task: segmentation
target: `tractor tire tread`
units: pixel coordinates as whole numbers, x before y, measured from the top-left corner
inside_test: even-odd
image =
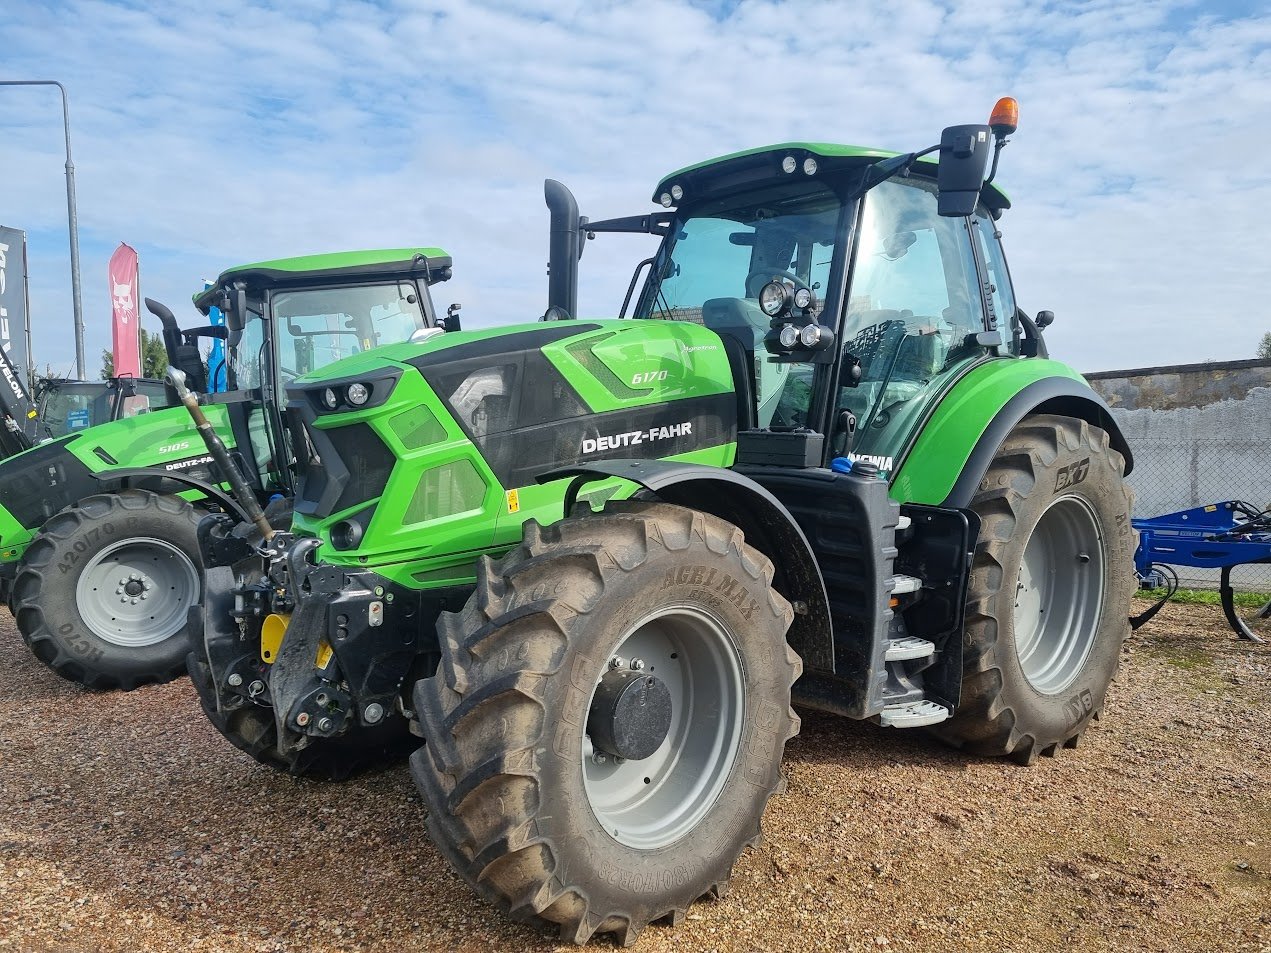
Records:
[[[445,858],[478,893],[509,916],[556,929],[562,942],[582,944],[601,933],[612,933],[623,946],[631,945],[650,921],[668,919],[677,923],[697,896],[680,895],[652,909],[595,909],[588,885],[562,880],[558,845],[537,827],[542,787],[536,750],[553,742],[544,735],[547,716],[541,685],[558,672],[574,638],[571,623],[603,599],[608,578],[639,568],[656,546],[671,552],[689,547],[696,534],[713,553],[736,551],[748,575],[768,587],[770,611],[781,619],[783,633],[792,617],[790,606],[770,588],[774,569],[764,556],[746,545],[740,532],[713,516],[663,504],[628,502],[610,504],[602,513],[545,526],[526,522],[522,544],[499,560],[481,559],[476,593],[461,613],[443,615],[439,625],[442,659],[437,676],[417,682],[413,703],[429,742],[411,757],[412,771],[429,808],[426,827]],[[710,893],[726,891],[736,854],[706,877]],[[514,651],[523,668],[512,677],[500,676],[498,662]],[[792,683],[802,669],[799,657],[786,645],[784,660]],[[783,742],[798,733],[799,719],[787,705]],[[780,783],[779,764],[774,766],[765,804]],[[756,830],[739,841],[737,853],[759,836]],[[550,577],[554,596],[544,597],[544,583]]]

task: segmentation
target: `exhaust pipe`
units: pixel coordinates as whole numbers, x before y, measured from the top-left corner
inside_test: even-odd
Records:
[[[578,263],[581,253],[580,217],[576,200],[568,188],[558,180],[546,179],[544,187],[545,200],[550,212],[548,308],[543,320],[575,319],[577,307]]]

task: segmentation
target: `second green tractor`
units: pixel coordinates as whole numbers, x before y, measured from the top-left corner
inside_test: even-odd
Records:
[[[668,175],[653,192],[659,212],[603,221],[584,220],[564,186],[548,182],[552,237],[548,320],[395,345],[339,362],[289,384],[287,413],[298,473],[292,530],[253,534],[227,516],[203,524],[206,595],[191,671],[208,716],[229,740],[262,763],[332,779],[410,752],[430,835],[455,870],[498,909],[579,942],[607,932],[628,944],[653,920],[677,922],[698,897],[721,894],[780,782],[783,749],[800,725],[791,703],[899,728],[922,728],[967,751],[1028,762],[1077,743],[1103,702],[1121,653],[1132,586],[1127,447],[1103,403],[1071,368],[1048,358],[1038,324],[1017,306],[996,225],[1010,201],[991,180],[1014,117],[1005,107],[986,125],[950,126],[931,149],[905,154],[803,141],[724,156]],[[578,320],[575,275],[582,243],[603,232],[641,232],[660,239],[616,320]]]

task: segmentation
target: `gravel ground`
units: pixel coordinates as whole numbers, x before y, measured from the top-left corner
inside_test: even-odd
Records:
[[[958,755],[921,736],[810,714],[787,753],[788,792],[769,806],[763,846],[742,856],[729,897],[695,906],[680,928],[653,926],[640,939],[640,950],[1030,950],[1074,946],[1090,949],[1271,951],[1271,647],[1234,641],[1216,608],[1170,606],[1131,640],[1105,715],[1075,749],[1030,769]],[[0,950],[121,951],[549,950],[559,947],[550,936],[500,918],[455,878],[424,835],[421,809],[405,766],[339,786],[295,781],[258,766],[223,742],[201,715],[186,681],[125,694],[93,695],[61,680],[33,660],[0,609],[0,670],[6,671],[0,715]]]

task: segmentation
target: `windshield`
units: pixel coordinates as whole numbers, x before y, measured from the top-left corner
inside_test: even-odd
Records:
[[[272,310],[277,336],[278,360],[284,379],[294,378],[343,358],[379,345],[407,341],[415,331],[425,326],[420,302],[411,282],[402,281],[375,285],[280,291],[272,296]]]
[[[110,399],[114,396],[108,393],[107,382],[71,382],[53,386],[46,391],[40,411],[40,439],[55,438],[70,432],[86,428],[110,419]]]
[[[743,194],[692,208],[674,224],[672,233],[664,242],[636,308],[635,317],[691,321],[734,336],[755,353],[756,419],[759,426],[793,427],[805,424],[811,386],[811,366],[769,361],[762,343],[771,321],[759,308],[758,295],[763,286],[777,277],[815,294],[811,312],[820,322],[833,326],[833,311],[827,312],[826,296],[840,241],[842,199],[822,183],[800,182]]]
[[[712,302],[743,302],[743,310],[732,309],[766,331],[770,322],[759,310],[757,300],[761,287],[778,275],[815,291],[819,302],[812,310],[819,315],[837,243],[841,200],[825,186],[810,184],[745,194],[697,207],[675,223],[675,230],[662,247],[636,309],[636,317],[677,319],[712,324]]]
[[[331,363],[379,345],[407,341],[415,331],[425,327],[424,313],[412,282],[404,281],[369,285],[276,291],[271,299],[280,385]],[[229,361],[234,389],[258,388],[262,383],[261,364],[264,353],[264,322],[258,310],[249,309],[241,332],[231,336]],[[285,393],[280,386],[278,398],[284,402]]]

